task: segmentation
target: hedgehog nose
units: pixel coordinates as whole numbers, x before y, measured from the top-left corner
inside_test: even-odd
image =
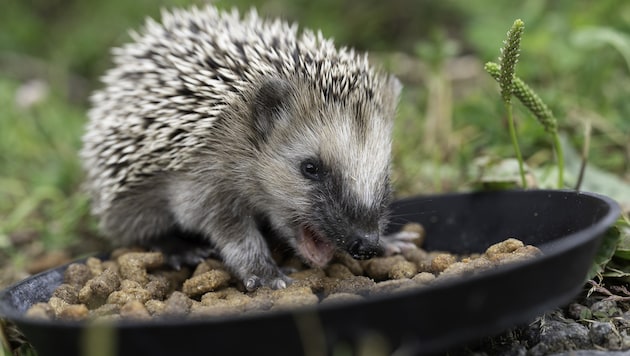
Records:
[[[353,237],[348,245],[347,251],[353,258],[358,259],[368,259],[382,253],[382,248],[379,242],[379,232],[373,232],[369,233],[358,231],[360,232],[355,233]]]

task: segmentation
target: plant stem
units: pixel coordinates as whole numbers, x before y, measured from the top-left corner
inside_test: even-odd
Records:
[[[581,186],[588,159],[589,152],[590,146],[591,126],[590,121],[586,121],[584,129],[584,140],[581,159],[581,163],[578,177],[575,188],[576,191],[579,191]]]
[[[517,139],[516,131],[513,118],[512,110],[512,106],[511,102],[504,102],[506,108],[508,123],[510,136],[515,152],[518,161],[521,180],[523,188],[527,188],[527,184],[525,176],[523,161]]]
[[[556,156],[558,168],[558,189],[562,189],[564,185],[564,158],[563,154],[562,145],[560,141],[559,136],[557,132],[552,133],[553,137],[554,147],[556,152],[557,158]]]
[[[543,126],[548,133],[552,136],[554,148],[557,155],[558,173],[558,190],[564,187],[564,159],[562,147],[557,130],[557,121],[552,112],[537,94],[525,83],[518,76],[513,76],[513,95],[520,100],[525,107],[529,109]],[[491,62],[487,62],[484,68],[498,83],[500,80],[501,68],[497,63]]]

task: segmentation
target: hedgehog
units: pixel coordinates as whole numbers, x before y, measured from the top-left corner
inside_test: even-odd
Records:
[[[397,78],[371,66],[366,56],[346,47],[337,48],[332,40],[317,32],[283,21],[262,19],[254,9],[242,15],[236,10],[224,11],[208,6],[200,8],[162,10],[161,23],[148,18],[142,30],[130,33],[131,42],[112,50],[113,65],[101,79],[104,86],[93,94],[80,156],[86,173],[85,187],[91,199],[92,213],[99,219],[101,232],[117,245],[137,244],[165,249],[176,262],[202,258],[213,250],[248,291],[264,286],[277,289],[286,287],[291,280],[274,261],[268,241],[275,239],[312,267],[324,267],[338,251],[345,251],[357,259],[367,259],[383,251],[382,237],[392,193],[390,181],[391,130],[401,86]],[[190,236],[207,243],[207,247],[191,243]]]

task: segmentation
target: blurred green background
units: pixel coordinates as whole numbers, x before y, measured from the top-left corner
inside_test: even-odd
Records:
[[[255,5],[264,16],[281,17],[311,28],[318,28],[341,44],[370,52],[370,59],[398,76],[405,86],[397,120],[394,141],[393,175],[397,196],[473,189],[479,181],[480,164],[513,157],[498,87],[483,70],[484,62],[497,59],[505,34],[516,17],[523,19],[526,27],[517,74],[535,88],[556,114],[566,145],[581,151],[585,122],[592,126],[589,165],[583,188],[610,194],[626,204],[630,201],[628,184],[630,174],[630,2],[621,0],[531,0],[519,2],[473,1],[351,0],[300,0],[244,1],[215,1],[222,8],[236,7],[244,11]],[[4,0],[0,14],[0,262],[0,269],[10,262],[19,267],[47,251],[60,250],[71,256],[99,249],[95,222],[89,215],[89,203],[80,190],[82,174],[77,156],[91,91],[99,86],[98,77],[111,66],[109,49],[129,41],[128,30],[140,28],[147,16],[159,18],[160,7],[202,5],[206,1],[152,0]],[[554,159],[550,138],[526,111],[515,105],[521,150],[540,187],[551,187]],[[579,160],[574,156],[568,157],[566,187],[575,185]],[[0,287],[20,277],[14,273],[0,278]]]

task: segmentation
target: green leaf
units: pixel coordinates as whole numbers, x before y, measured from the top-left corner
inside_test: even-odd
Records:
[[[493,159],[487,156],[483,156],[478,158],[474,161],[472,170],[474,175],[476,175],[474,184],[477,188],[487,190],[495,190],[514,189],[519,187],[520,177],[518,162],[517,160],[512,158],[506,159]],[[525,167],[527,172],[529,168]]]
[[[616,225],[618,227],[620,235],[619,241],[615,253],[615,257],[625,260],[630,260],[630,222],[622,218],[618,222]]]
[[[610,45],[619,52],[624,59],[629,70],[630,68],[630,36],[620,31],[607,27],[594,27],[581,30],[575,33],[572,38],[573,43],[577,46],[586,49],[596,49],[605,45]]]
[[[612,197],[622,206],[630,206],[630,185],[617,175],[606,171],[596,166],[594,162],[589,162],[587,165],[581,187],[581,190],[585,191],[594,192]],[[567,171],[572,173],[576,178],[578,173],[581,162],[580,154],[571,146],[571,143],[566,135],[561,135],[560,138],[564,151],[564,157]],[[573,185],[572,182],[567,184]]]
[[[615,225],[607,230],[603,237],[602,242],[596,255],[593,263],[588,273],[587,280],[593,279],[594,277],[603,273],[607,265],[611,260],[616,250],[620,237],[619,228]]]

